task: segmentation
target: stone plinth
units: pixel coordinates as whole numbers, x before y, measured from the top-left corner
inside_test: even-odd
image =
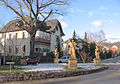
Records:
[[[20,64],[22,65],[26,65],[26,59],[22,58],[21,57]]]
[[[59,59],[55,58],[54,61],[54,63],[59,63]]]
[[[101,60],[97,58],[94,58],[93,61],[95,66],[100,65]]]
[[[77,59],[72,59],[71,57],[68,61],[68,68],[77,69]]]

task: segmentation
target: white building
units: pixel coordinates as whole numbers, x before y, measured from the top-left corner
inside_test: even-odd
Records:
[[[10,56],[14,56],[18,57],[25,56],[29,56],[30,52],[30,36],[28,32],[26,30],[20,29],[17,27],[16,28],[16,24],[18,20],[13,20],[9,22],[2,28],[2,30],[0,32],[0,52],[2,56],[1,56],[2,58],[0,59],[3,59]],[[50,52],[54,52],[54,49],[58,42],[57,43],[58,38],[60,42],[60,47],[62,50],[62,43],[61,45],[62,40],[62,36],[64,36],[64,35],[60,22],[58,20],[54,19],[55,20],[50,20],[45,22],[46,25],[42,28],[37,30],[36,34],[35,43],[35,50],[34,48],[36,56],[40,56],[45,55]],[[24,55],[22,55],[22,51],[24,51]]]

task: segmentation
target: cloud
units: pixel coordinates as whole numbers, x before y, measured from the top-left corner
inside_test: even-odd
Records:
[[[105,37],[108,41],[115,42],[120,41],[120,36],[107,35],[105,35]]]
[[[112,15],[116,16],[119,16],[120,14],[120,13],[117,13],[117,12]]]
[[[83,13],[83,10],[78,9],[77,12],[79,13]]]
[[[88,14],[90,17],[93,16],[93,12],[89,12]]]
[[[71,13],[74,13],[74,11],[75,13],[74,8],[70,8],[67,10]]]
[[[116,22],[112,20],[108,21],[113,24],[114,23]]]
[[[103,6],[100,6],[98,9],[103,11],[108,10],[108,8]]]
[[[92,24],[97,27],[103,26],[102,25],[101,21],[95,21],[90,24]]]
[[[62,21],[60,21],[61,24],[63,28],[67,28],[69,26],[66,22]]]
[[[67,11],[71,13],[76,13],[74,12],[79,13],[83,13],[83,10],[79,9],[71,8],[70,7]]]

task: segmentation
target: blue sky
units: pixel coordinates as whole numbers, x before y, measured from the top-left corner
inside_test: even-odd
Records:
[[[64,29],[64,31],[66,35],[64,38],[64,39],[68,39],[67,38],[72,36],[74,30],[75,30],[77,34],[81,37],[85,36],[84,35],[84,32],[97,32],[101,30],[102,29],[105,33],[107,39],[112,42],[116,41],[120,41],[120,30],[119,32],[120,28],[120,0],[78,0],[77,3],[73,3],[71,7],[68,9],[69,13],[69,14],[58,20],[65,22],[64,23],[65,27],[63,27]]]
[[[72,36],[74,30],[75,30],[77,34],[81,37],[85,36],[84,35],[84,32],[97,32],[101,30],[102,29],[105,33],[107,39],[112,42],[119,41],[120,41],[120,0],[71,0],[74,2],[65,10],[64,11],[68,13],[66,15],[57,17],[57,18],[62,24],[63,29],[66,36],[63,37],[64,40],[66,40]],[[8,9],[7,9],[4,7],[0,7],[1,12],[0,14],[0,18],[6,19],[5,20],[4,22],[6,23],[16,17],[14,13],[13,13]]]

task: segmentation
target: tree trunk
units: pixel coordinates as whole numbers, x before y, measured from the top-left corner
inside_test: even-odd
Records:
[[[30,34],[30,58],[34,58],[35,57],[34,52],[35,40],[35,35],[31,34],[33,35]]]
[[[86,63],[86,59],[82,57],[83,64],[84,63]]]

